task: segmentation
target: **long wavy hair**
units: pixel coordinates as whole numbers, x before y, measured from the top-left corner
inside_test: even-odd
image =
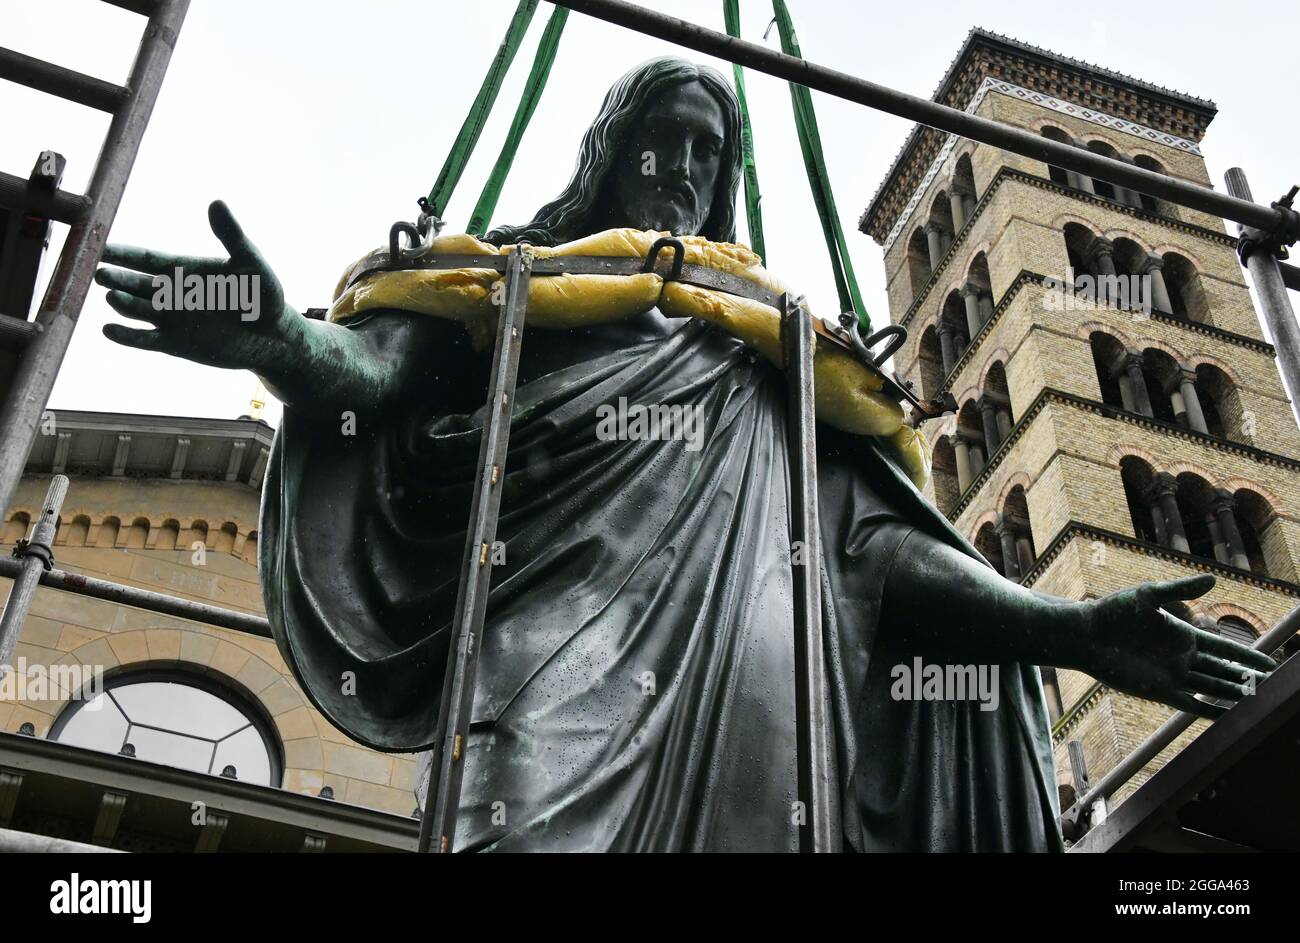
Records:
[[[631,70],[607,92],[599,114],[584,135],[574,175],[560,196],[543,206],[529,223],[495,228],[485,238],[489,243],[500,245],[524,240],[537,245],[555,245],[597,232],[595,214],[606,203],[605,182],[625,140],[629,128],[648,102],[670,87],[697,81],[709,91],[721,106],[725,127],[724,140],[713,204],[699,234],[713,241],[734,242],[736,233],[735,216],[736,193],[742,175],[740,110],[738,101],[727,80],[716,69],[671,57],[651,59]]]

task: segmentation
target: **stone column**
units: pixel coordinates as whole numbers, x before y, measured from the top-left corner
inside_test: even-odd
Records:
[[[938,267],[939,262],[943,256],[942,237],[943,230],[937,221],[931,220],[925,224],[924,229],[927,241],[927,248],[929,256],[930,267],[932,274]]]
[[[973,217],[976,205],[976,200],[973,192],[962,192],[962,201],[964,217],[967,220]]]
[[[1142,262],[1141,273],[1149,278],[1150,290],[1150,301],[1152,310],[1172,315],[1172,303],[1163,274],[1164,261],[1160,256],[1150,255]]]
[[[1219,562],[1225,564],[1231,564],[1230,557],[1223,531],[1214,512],[1209,510],[1205,515],[1205,522],[1210,535],[1215,559]]]
[[[986,323],[992,318],[994,307],[991,293],[984,292],[979,297],[979,306],[982,322]]]
[[[1169,546],[1168,534],[1163,513],[1157,501],[1151,504],[1149,508],[1156,537],[1156,543],[1162,546]]]
[[[1091,177],[1071,170],[1066,171],[1068,185],[1074,188],[1090,194],[1095,194],[1095,189]]]
[[[1097,282],[1096,299],[1099,304],[1106,304],[1111,302],[1108,285],[1117,274],[1113,258],[1113,244],[1108,240],[1099,237],[1094,239],[1088,253],[1088,259],[1093,269]]]
[[[1013,425],[1012,417],[1009,407],[1004,403],[1000,403],[997,409],[996,418],[999,435],[1000,440],[1004,441],[1009,435]]]
[[[1250,563],[1234,511],[1234,498],[1227,490],[1219,490],[1219,500],[1214,504],[1213,509],[1218,519],[1226,544],[1231,565],[1249,571]]]
[[[1119,389],[1123,408],[1130,412],[1138,412],[1137,403],[1132,384],[1127,373],[1124,368],[1124,362],[1122,357],[1120,361],[1112,370],[1112,376],[1116,379]]]
[[[953,328],[945,323],[941,323],[938,328],[941,351],[941,358],[945,377],[950,374],[958,358]]]
[[[971,437],[968,441],[968,448],[970,456],[970,463],[973,476],[978,476],[983,470],[986,464],[986,455],[984,449],[983,444]]]
[[[1190,549],[1176,498],[1177,490],[1177,481],[1170,473],[1162,472],[1157,475],[1154,485],[1154,491],[1164,519],[1170,548],[1187,553]]]
[[[1134,411],[1149,417],[1154,415],[1142,369],[1143,362],[1141,353],[1129,352],[1124,359],[1124,370],[1129,379],[1136,409]]]
[[[968,488],[974,476],[968,447],[965,438],[959,433],[954,433],[951,439],[955,454],[959,489],[959,493],[964,494]]]
[[[1028,572],[1033,566],[1035,562],[1035,556],[1030,539],[1023,533],[1018,533],[1016,539],[1016,544],[1022,572]]]
[[[986,395],[979,402],[978,407],[981,413],[982,422],[988,454],[992,455],[1002,443],[1003,437],[998,427],[997,416],[997,404]]]
[[[980,289],[973,282],[967,281],[959,290],[964,303],[969,337],[974,338],[978,334],[982,326],[982,322],[979,307],[979,295]]]
[[[964,201],[963,194],[954,188],[948,193],[954,229],[955,232],[960,232],[968,218],[966,211],[966,205]]]
[[[1010,579],[1019,580],[1022,576],[1015,534],[1009,522],[1000,519],[994,529],[1000,541],[1003,561],[1003,575]]]
[[[1177,375],[1177,380],[1186,412],[1188,424],[1192,430],[1208,434],[1208,426],[1199,399],[1195,384],[1197,378],[1195,371],[1181,367]]]

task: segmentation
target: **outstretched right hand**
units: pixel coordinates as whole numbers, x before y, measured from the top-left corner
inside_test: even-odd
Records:
[[[122,316],[152,323],[152,329],[135,329],[119,324],[106,324],[102,333],[117,343],[146,350],[155,350],[216,367],[260,370],[290,354],[292,330],[300,316],[286,305],[281,284],[256,248],[250,243],[224,202],[215,200],[209,207],[210,226],[231,256],[227,259],[175,255],[127,246],[110,245],[105,248],[103,260],[125,268],[99,268],[94,279],[108,289],[107,303]],[[184,282],[190,276],[200,276],[205,291],[186,293]],[[178,268],[183,280],[176,284]]]

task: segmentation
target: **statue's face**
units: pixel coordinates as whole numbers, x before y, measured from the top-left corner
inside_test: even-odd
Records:
[[[608,179],[611,219],[615,224],[649,230],[669,230],[675,235],[694,235],[700,233],[712,207],[724,145],[725,124],[721,106],[699,81],[674,86],[646,104],[642,114],[631,124],[622,152]]]

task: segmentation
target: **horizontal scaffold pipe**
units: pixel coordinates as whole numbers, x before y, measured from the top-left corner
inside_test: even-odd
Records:
[[[268,620],[263,617],[211,605],[56,569],[41,573],[40,585],[53,589],[130,606],[141,609],[191,620],[267,638],[273,638]],[[22,570],[22,561],[0,557],[0,577],[17,578]]]
[[[1276,232],[1287,245],[1300,238],[1300,216],[1293,211],[1263,206],[1112,159],[1011,126],[883,86],[621,0],[551,0],[552,3],[655,37],[940,130],[1090,176],[1271,233]]]

